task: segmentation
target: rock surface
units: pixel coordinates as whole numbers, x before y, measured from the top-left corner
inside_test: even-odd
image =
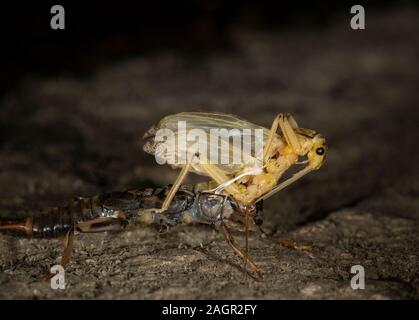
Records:
[[[244,277],[242,261],[234,255],[219,233],[205,226],[181,227],[161,236],[148,228],[120,234],[83,234],[76,237],[74,254],[66,274],[67,286],[66,290],[54,290],[41,278],[61,253],[61,240],[18,239],[0,234],[0,298],[139,298],[227,299],[242,298],[271,299],[281,298],[334,299],[394,299],[419,298],[418,250],[419,246],[419,201],[418,100],[419,13],[406,11],[373,13],[364,32],[354,32],[343,21],[323,30],[274,32],[268,34],[238,29],[231,36],[235,49],[215,51],[199,57],[168,51],[115,63],[88,77],[61,76],[54,78],[30,77],[0,101],[0,207],[2,216],[22,215],[22,209],[33,210],[41,207],[59,205],[77,195],[92,195],[107,191],[169,184],[176,178],[176,171],[157,165],[152,157],[141,151],[143,133],[163,116],[175,112],[192,110],[221,111],[236,114],[268,127],[278,112],[292,112],[301,126],[314,129],[326,135],[330,150],[327,163],[321,170],[306,177],[266,202],[265,227],[279,236],[314,245],[312,254],[291,250],[251,236],[250,253],[265,275],[263,283]],[[366,269],[365,290],[351,290],[351,266],[360,264]],[[199,181],[200,177],[190,176],[190,182]]]

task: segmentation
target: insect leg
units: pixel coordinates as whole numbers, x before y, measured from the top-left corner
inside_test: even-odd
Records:
[[[312,246],[303,244],[291,240],[285,239],[278,239],[272,236],[267,233],[259,226],[257,226],[257,230],[267,239],[273,242],[283,246],[289,248],[302,251],[306,251],[308,252],[312,250]]]
[[[270,240],[283,246],[288,248],[302,251],[306,251],[308,252],[312,250],[312,246],[308,245],[307,245],[290,240],[286,239],[278,239],[271,237]]]
[[[230,232],[227,228],[224,223],[223,224],[222,222],[220,226],[223,232],[225,238],[227,242],[230,246],[236,253],[238,255],[247,262],[253,271],[255,272],[257,280],[261,281],[263,280],[263,276],[259,269],[255,263],[250,257],[247,253],[243,252],[243,251],[236,243],[233,237]]]
[[[208,161],[200,164],[199,165],[200,168],[219,185],[224,184],[226,185],[224,189],[227,193],[231,195],[236,199],[240,201],[247,202],[245,197],[243,193],[235,183],[226,183],[232,179],[226,175],[221,169]]]
[[[191,165],[188,161],[182,168],[181,171],[170,189],[163,203],[161,208],[152,208],[142,209],[140,214],[144,223],[152,223],[154,219],[150,219],[151,215],[161,213],[169,209],[171,203],[174,197],[181,186],[183,182],[187,175],[187,174],[191,167]]]
[[[279,116],[279,125],[286,141],[287,143],[292,149],[294,153],[300,155],[301,153],[301,145],[297,136],[294,130],[298,127],[294,119],[291,115],[283,116],[285,115],[281,114]]]
[[[71,228],[67,233],[64,238],[64,249],[60,265],[64,268],[66,267],[70,260],[73,248],[74,230],[74,228]]]
[[[77,231],[85,233],[92,233],[112,231],[121,231],[125,229],[128,223],[125,219],[109,217],[101,217],[92,220],[76,224],[74,227]]]
[[[269,154],[269,150],[271,146],[277,130],[279,125],[279,119],[284,115],[280,114],[276,116],[272,124],[267,142],[265,146],[264,145],[263,156],[263,161],[264,165],[265,163],[268,158]]]
[[[73,248],[74,231],[74,227],[71,227],[64,237],[63,242],[64,249],[61,258],[60,265],[65,269],[70,260]],[[55,276],[55,274],[48,271],[43,277],[43,280],[46,281],[50,280],[51,278]]]
[[[263,157],[263,161],[264,163],[268,160],[269,156],[269,152],[275,136],[278,127],[280,127],[286,142],[292,149],[293,153],[300,154],[301,152],[301,145],[295,132],[300,130],[294,118],[290,115],[285,115],[280,112],[275,118],[272,124],[267,142],[264,148]]]
[[[164,201],[162,206],[161,211],[165,211],[169,208],[170,204],[173,199],[179,188],[182,184],[187,175],[187,174],[191,167],[191,165],[189,162],[182,167],[181,171],[170,190]]]
[[[292,183],[296,181],[313,170],[310,166],[306,166],[305,168],[299,171],[286,180],[279,184],[270,191],[258,198],[254,203],[256,203],[262,200],[265,200],[286,187]]]
[[[248,255],[249,249],[249,210],[247,209],[245,209],[245,251],[246,255]],[[244,267],[246,270],[247,266],[247,259],[245,259],[244,262]]]
[[[20,220],[13,220],[7,221],[9,220],[0,221],[0,232],[3,231],[18,231],[22,232],[28,236],[32,235],[32,227],[33,221],[32,217],[28,217]]]

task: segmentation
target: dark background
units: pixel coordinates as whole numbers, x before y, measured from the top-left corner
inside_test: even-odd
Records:
[[[184,111],[228,112],[268,127],[279,112],[292,113],[300,126],[316,130],[325,136],[329,147],[327,162],[321,169],[305,177],[266,201],[264,227],[275,235],[312,245],[312,255],[271,244],[251,235],[249,252],[266,277],[264,282],[244,281],[243,264],[231,251],[221,236],[207,226],[184,226],[163,235],[145,228],[121,234],[81,234],[76,236],[73,257],[66,274],[70,286],[62,292],[51,291],[48,283],[39,280],[61,253],[61,240],[18,239],[0,234],[0,298],[76,298],[291,299],[417,299],[419,295],[419,189],[418,108],[419,6],[413,1],[370,1],[362,3],[366,11],[366,30],[353,31],[350,27],[350,7],[358,2],[326,1],[319,2],[183,1],[172,2],[26,1],[0,6],[0,216],[9,218],[36,213],[39,208],[61,205],[75,196],[89,196],[109,191],[166,185],[173,182],[178,172],[166,166],[157,165],[154,158],[141,150],[143,133],[167,114]],[[351,265],[364,265],[366,272],[366,290],[352,290],[349,285]],[[50,30],[50,7],[61,3],[66,11],[66,30]],[[202,177],[190,174],[189,182],[201,181]],[[243,237],[238,233],[236,239],[243,245]]]
[[[334,22],[347,17],[351,6],[358,3],[345,1],[230,1],[214,0],[172,2],[168,1],[118,1],[118,3],[94,0],[90,1],[21,1],[10,4],[1,3],[0,18],[2,53],[0,82],[1,86],[0,93],[4,93],[17,83],[24,75],[30,73],[48,75],[64,74],[87,75],[102,65],[135,56],[151,54],[157,50],[180,50],[195,55],[204,54],[211,50],[234,49],[230,31],[238,26],[270,32],[296,28],[314,30],[327,27]],[[66,29],[54,31],[50,27],[51,7],[56,4],[64,5],[66,15]],[[376,10],[416,6],[416,1],[385,1],[366,1],[370,10]]]

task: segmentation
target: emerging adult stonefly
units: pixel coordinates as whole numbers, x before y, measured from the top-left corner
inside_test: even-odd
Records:
[[[270,129],[265,128],[230,114],[193,112],[184,112],[164,117],[156,126],[149,129],[143,137],[146,141],[143,150],[159,157],[172,157],[170,164],[174,167],[180,167],[181,171],[167,195],[161,207],[149,209],[157,214],[166,211],[177,191],[190,171],[209,177],[214,188],[207,191],[228,195],[246,207],[268,198],[310,172],[319,169],[324,163],[328,150],[324,137],[313,130],[299,127],[291,115],[280,114],[276,116]],[[239,161],[215,162],[208,158],[207,154],[203,154],[199,151],[208,148],[228,155],[237,148],[233,138],[216,145],[210,145],[220,137],[215,129],[231,131],[233,136],[250,136],[251,139],[243,139],[240,150],[243,151]],[[183,143],[179,142],[182,134],[184,136],[197,129],[205,133],[207,140],[201,150],[199,141],[187,140]],[[249,263],[253,270],[260,276],[259,270],[247,254],[248,242],[248,236],[246,232],[246,252],[237,252],[243,257],[245,264]],[[282,181],[280,180],[288,170],[296,164],[306,164],[304,168]],[[259,155],[253,144],[244,146],[259,139],[256,135],[257,130],[262,133],[262,149]],[[159,130],[172,132],[177,139],[157,140]],[[246,230],[249,216],[245,213]],[[187,157],[179,157],[184,151]],[[279,127],[282,133],[276,133]],[[172,161],[180,158],[184,161]],[[213,137],[216,131],[218,136]],[[178,124],[185,123],[182,127]]]
[[[258,163],[257,154],[252,154],[253,148],[242,148],[243,152],[240,162],[214,163],[196,152],[197,148],[195,141],[187,141],[186,152],[197,156],[184,158],[185,162],[171,163],[173,167],[180,167],[181,171],[163,204],[157,211],[163,211],[167,209],[178,188],[183,182],[189,171],[210,177],[216,187],[213,191],[217,193],[222,191],[244,204],[253,204],[263,199],[268,198],[311,171],[319,169],[323,165],[328,150],[323,136],[310,129],[300,128],[292,116],[280,114],[275,118],[270,130],[233,115],[218,113],[184,112],[164,117],[156,126],[148,130],[144,137],[147,141],[143,150],[154,155],[159,150],[169,150],[176,155],[184,151],[180,146],[170,148],[167,144],[177,140],[158,141],[155,134],[160,130],[170,130],[176,136],[187,134],[192,130],[201,129],[206,133],[209,141],[217,141],[213,129],[239,129],[234,134],[250,135],[256,139],[255,128],[263,131],[263,152]],[[305,168],[299,171],[284,181],[279,183],[280,178],[295,164],[306,164]],[[220,153],[224,152],[231,153],[237,146],[233,145],[234,139],[230,139],[228,143],[220,144],[215,147]],[[179,132],[179,122],[184,122],[186,126],[184,132]],[[276,134],[279,127],[282,134]]]

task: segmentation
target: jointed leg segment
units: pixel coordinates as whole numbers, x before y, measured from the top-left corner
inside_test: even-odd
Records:
[[[294,153],[299,154],[301,151],[301,146],[295,131],[298,127],[297,123],[291,115],[284,116],[284,114],[280,113],[282,114],[277,115],[274,120],[272,124],[269,136],[266,144],[264,148],[263,158],[264,164],[268,160],[270,148],[271,146],[278,128],[280,127],[286,142],[292,149]]]
[[[227,242],[236,253],[238,255],[244,260],[246,264],[248,264],[255,273],[256,277],[259,281],[263,280],[263,276],[256,264],[254,262],[247,253],[243,252],[243,251],[236,243],[233,237],[223,222],[220,226],[225,238]]]
[[[184,167],[183,166],[179,175],[175,181],[163,203],[161,210],[161,211],[165,211],[169,208],[170,204],[178,190],[181,185],[186,177],[189,170],[190,170],[191,164],[187,163]]]
[[[66,267],[70,260],[73,248],[74,230],[74,228],[71,228],[67,233],[64,238],[64,250],[61,259],[61,265],[64,269]]]

